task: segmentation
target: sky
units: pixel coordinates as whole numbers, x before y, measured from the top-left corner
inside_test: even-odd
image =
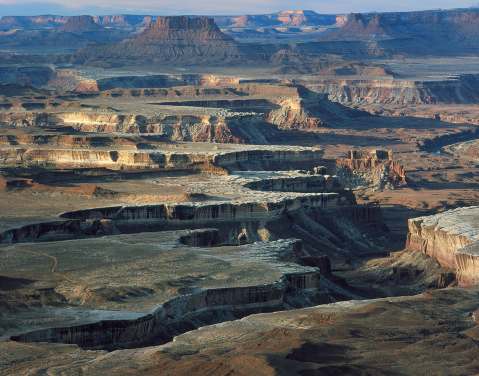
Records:
[[[243,0],[239,1],[235,0],[46,0],[0,0],[0,16],[7,15],[23,15],[56,14],[70,15],[79,14],[119,14],[123,13],[140,14],[157,14],[161,15],[182,14],[254,14],[272,12],[289,9],[307,9],[314,10],[320,13],[342,13],[380,11],[401,11],[431,9],[441,9],[479,6],[478,0],[337,0]]]

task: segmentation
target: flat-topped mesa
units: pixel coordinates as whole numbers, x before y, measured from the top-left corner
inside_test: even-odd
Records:
[[[364,49],[360,53],[367,56],[454,56],[476,55],[479,48],[478,35],[479,13],[477,9],[457,9],[453,10],[435,10],[411,12],[394,12],[359,14],[338,17],[337,27],[319,35],[318,40],[327,41],[336,46],[341,46],[348,52],[348,46],[361,45]]]
[[[95,80],[98,86],[98,90],[103,92],[102,95],[106,95],[125,96],[129,95],[144,96],[153,96],[163,94],[163,96],[174,95],[178,93],[189,95],[208,95],[208,90],[198,90],[197,86],[208,87],[225,87],[238,86],[241,78],[232,76],[224,76],[209,74],[186,74],[176,75],[156,74],[152,75],[118,76],[114,77],[102,78]],[[116,90],[112,92],[107,91],[113,89],[129,89],[127,90]],[[77,80],[88,80],[83,78]],[[156,88],[162,90],[152,90]]]
[[[83,15],[79,16],[75,16],[69,17],[66,23],[59,28],[60,31],[76,33],[81,33],[101,30],[103,28],[97,23],[96,23],[93,17],[88,15]]]
[[[298,28],[311,27],[315,28],[321,26],[335,25],[336,20],[336,16],[320,14],[310,10],[285,10],[279,12],[268,14],[249,15],[227,16],[214,16],[215,20],[219,25],[220,27],[229,29],[246,28],[254,29],[263,28]]]
[[[319,94],[308,89],[300,85],[295,85],[288,87],[284,87],[284,93],[272,102],[278,107],[267,113],[266,120],[282,129],[311,129],[326,126],[326,123],[322,117],[328,117],[330,111],[331,103],[329,102],[327,94]]]
[[[346,158],[341,158],[336,161],[336,165],[338,170],[338,175],[345,186],[353,188],[361,186],[369,186],[375,189],[393,188],[399,186],[407,184],[407,180],[405,168],[401,164],[394,160],[392,151],[388,150],[373,150],[369,151],[355,150],[350,150]]]
[[[282,24],[286,26],[297,26],[295,27],[311,24],[318,24],[321,17],[322,16],[311,10],[287,10],[278,12],[277,16],[277,20]]]
[[[100,135],[62,134],[49,133],[41,134],[31,134],[27,132],[19,132],[16,134],[8,134],[0,135],[0,146],[31,146],[35,145],[40,146],[79,148],[89,148],[112,147],[119,146],[124,149],[139,150],[138,143],[141,139],[134,136],[124,137],[104,134]]]
[[[348,153],[347,158],[352,161],[358,161],[367,160],[378,161],[391,160],[393,159],[393,155],[392,151],[388,150],[383,150],[375,149],[370,151],[358,150],[350,150]]]
[[[230,42],[234,40],[222,32],[215,23],[214,19],[206,17],[168,16],[166,17],[159,17],[145,29],[146,30],[135,39],[139,42],[154,43],[162,41],[165,42],[174,42],[182,44],[201,43],[209,43],[212,41],[226,41]]]
[[[121,169],[127,168],[136,169],[152,168],[161,169],[192,168],[194,163],[186,156],[175,155],[172,159],[170,155],[159,152],[140,152],[128,150],[113,150],[77,149],[68,149],[28,148],[7,148],[5,149],[0,149],[0,164],[6,166],[41,166],[47,168],[67,168],[71,167],[80,168],[98,168]]]
[[[200,63],[216,63],[235,60],[242,55],[237,43],[230,37],[221,32],[212,18],[203,17],[169,16],[167,17],[159,17],[146,28],[143,32],[132,38],[117,43],[85,48],[78,51],[73,59],[78,63],[92,62],[104,64],[121,64],[141,59],[142,63],[148,62],[164,63],[173,61],[185,65],[194,65]]]
[[[326,125],[314,112],[309,110],[302,99],[298,97],[299,98],[288,98],[277,101],[279,108],[270,112],[267,116],[267,120],[271,123],[276,125],[280,128],[285,129],[313,129]]]
[[[418,251],[436,259],[443,266],[452,269],[456,271],[458,283],[463,286],[479,285],[479,207],[471,207],[459,208],[435,215],[409,219],[408,224],[409,229],[406,248],[412,251]]]
[[[396,12],[360,14],[356,13],[339,18],[338,23],[340,27],[325,36],[328,40],[381,40],[402,39],[404,44],[408,47],[411,40],[417,42],[413,46],[418,47],[422,46],[426,49],[443,49],[445,46],[437,46],[433,43],[429,46],[424,44],[428,36],[432,40],[452,40],[460,42],[462,47],[467,46],[471,48],[470,40],[478,35],[477,26],[479,22],[479,13],[477,9],[458,9],[454,10],[436,10],[409,12]],[[417,43],[423,38],[422,44]]]

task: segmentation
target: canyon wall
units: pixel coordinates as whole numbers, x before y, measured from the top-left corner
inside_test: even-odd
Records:
[[[479,241],[479,207],[465,207],[426,217],[413,218],[408,221],[408,227],[409,229],[406,248],[412,251],[422,252],[435,259],[443,266],[455,270],[459,284],[465,286],[474,285],[479,282],[479,277],[477,245]]]
[[[327,209],[334,209],[351,203],[336,193],[317,193],[294,197],[288,197],[272,198],[264,201],[242,202],[233,203],[229,202],[215,203],[160,204],[150,205],[103,207],[67,212],[60,215],[63,220],[30,224],[0,233],[0,243],[9,244],[24,242],[69,239],[80,237],[133,232],[172,229],[215,227],[220,226],[224,230],[222,235],[225,242],[237,242],[241,229],[249,228],[250,236],[255,239],[261,237],[254,232],[266,223],[279,220],[297,212],[320,212]]]
[[[29,67],[21,66],[18,67],[14,66],[4,66],[0,68],[0,82],[3,84],[16,84],[24,86],[34,86],[36,87],[45,85],[48,81],[54,77],[55,72],[51,67],[47,66],[33,66]]]
[[[328,208],[335,208],[340,195],[333,193],[319,193],[317,194],[307,194],[293,198],[276,198],[266,202],[250,202],[207,204],[167,204],[132,206],[123,206],[88,209],[64,213],[60,217],[71,219],[90,220],[106,219],[113,220],[117,223],[125,222],[130,223],[137,221],[157,221],[171,224],[194,225],[204,225],[210,222],[247,221],[271,220],[281,217],[290,212],[301,210]]]
[[[325,125],[323,121],[316,115],[310,111],[308,109],[303,98],[297,97],[292,97],[283,99],[277,101],[279,108],[275,110],[270,111],[267,116],[267,121],[278,126],[280,129],[314,129]]]
[[[214,156],[213,163],[218,166],[230,168],[235,167],[240,167],[241,164],[255,162],[260,164],[277,163],[284,163],[307,162],[316,162],[316,165],[322,158],[325,152],[319,148],[285,147],[268,150],[267,148],[263,149],[244,150],[240,151],[219,153]]]
[[[443,135],[438,135],[438,136],[426,139],[423,141],[419,142],[419,146],[423,149],[429,151],[436,151],[440,149],[449,145],[461,142],[475,140],[479,137],[479,127],[473,127],[469,129],[453,132],[449,132]]]
[[[175,298],[163,304],[152,313],[137,320],[102,321],[97,323],[73,327],[55,328],[36,331],[12,337],[13,340],[27,342],[47,342],[76,344],[83,348],[96,349],[115,349],[136,347],[164,343],[171,340],[174,336],[201,326],[211,324],[228,319],[239,318],[253,313],[283,310],[287,305],[288,295],[293,295],[299,290],[319,288],[319,272],[306,272],[286,275],[276,283],[257,286],[211,289]]]
[[[91,168],[89,167],[116,169],[133,169],[137,168],[142,169],[148,168],[159,169],[175,169],[194,168],[200,158],[185,154],[179,154],[165,153],[154,151],[149,152],[120,150],[70,149],[32,148],[8,148],[6,149],[0,149],[0,164],[7,166],[34,166],[62,168],[74,167],[79,168]],[[208,157],[204,155],[204,162],[208,161]]]
[[[296,148],[284,149],[269,147],[262,149],[249,149],[236,151],[211,153],[207,151],[195,153],[153,150],[132,150],[116,148],[110,150],[102,148],[58,148],[47,146],[40,147],[36,146],[0,147],[0,164],[7,166],[27,166],[92,168],[127,169],[143,169],[147,168],[160,169],[205,169],[213,173],[218,169],[222,170],[251,165],[260,165],[266,167],[270,165],[283,163],[305,165],[317,164],[323,154],[322,149],[304,148]]]
[[[403,105],[426,104],[459,104],[476,103],[479,99],[479,75],[469,74],[441,80],[428,81],[394,80],[377,80],[373,79],[361,80],[354,79],[348,80],[334,79],[304,84],[316,92],[327,94],[330,100],[345,104],[388,104]]]
[[[164,140],[177,141],[234,143],[254,142],[259,143],[268,143],[268,137],[275,135],[274,129],[266,124],[262,115],[235,113],[220,115],[182,115],[158,114],[150,117],[132,114],[119,114],[100,112],[81,111],[77,112],[60,112],[56,113],[38,112],[0,112],[0,126],[17,128],[28,127],[69,127],[81,132],[109,133],[147,134],[161,136]]]
[[[255,190],[279,192],[305,192],[303,193],[312,192],[310,193],[319,192],[343,192],[344,189],[336,176],[322,175],[314,175],[310,176],[302,176],[287,178],[280,178],[264,179],[257,181],[255,181],[245,184],[245,187]]]
[[[137,319],[129,320],[108,320],[79,326],[45,329],[19,335],[11,338],[18,341],[35,342],[54,342],[76,344],[84,348],[114,349],[143,346],[168,342],[173,336],[198,327],[259,312],[264,312],[284,309],[288,307],[290,298],[308,304],[319,288],[320,277],[318,268],[296,265],[282,264],[281,278],[275,282],[249,286],[241,285],[222,288],[210,288],[173,298],[155,308],[151,313]],[[292,239],[257,244],[250,250],[254,254],[264,252],[272,252],[280,258],[287,258],[299,250],[302,246],[300,241]],[[263,246],[275,250],[262,249]]]
[[[98,90],[103,91],[118,88],[164,88],[194,85],[194,86],[215,87],[222,87],[239,85],[240,81],[237,77],[220,76],[209,74],[185,74],[183,75],[159,75],[137,76],[125,76],[105,78],[97,80]]]

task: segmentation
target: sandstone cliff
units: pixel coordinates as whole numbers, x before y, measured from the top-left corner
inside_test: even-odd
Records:
[[[393,154],[391,151],[377,150],[366,152],[355,150],[351,150],[347,158],[341,158],[336,161],[337,171],[339,179],[343,185],[350,188],[367,187],[375,190],[390,189],[407,184],[406,172],[403,166],[393,159]]]
[[[216,115],[179,115],[160,113],[154,116],[147,116],[135,114],[124,114],[83,111],[53,113],[43,112],[0,112],[0,125],[14,128],[33,127],[50,128],[48,127],[66,126],[82,132],[108,133],[149,134],[160,136],[165,140],[178,141],[234,143],[254,142],[259,143],[268,143],[269,137],[274,135],[274,129],[264,121],[263,116],[246,113],[228,113]],[[250,125],[246,128],[244,124]]]
[[[289,301],[299,297],[305,304],[314,301],[320,282],[319,269],[282,261],[302,248],[301,243],[293,238],[274,242],[260,243],[241,247],[238,251],[244,259],[265,258],[277,266],[280,276],[279,280],[259,285],[247,285],[240,283],[235,286],[220,288],[203,288],[189,294],[184,294],[168,300],[140,318],[129,320],[104,320],[90,324],[68,327],[62,327],[39,330],[13,337],[16,341],[37,342],[55,342],[76,344],[84,348],[117,349],[163,343],[171,340],[173,336],[195,328],[227,319],[242,317],[251,313],[281,310],[289,307]]]
[[[320,93],[327,93],[330,100],[346,104],[391,104],[402,105],[435,104],[443,103],[454,104],[477,103],[479,96],[478,75],[468,74],[439,80],[419,81],[386,79],[332,79],[306,83],[309,88]]]
[[[408,223],[409,229],[407,244],[407,248],[413,251],[420,251],[434,258],[442,265],[456,271],[459,284],[464,286],[477,285],[479,282],[479,268],[477,247],[479,240],[479,207],[466,207],[448,211],[443,213],[427,217],[422,217],[410,219]]]
[[[274,168],[278,166],[288,166],[307,167],[317,164],[323,154],[322,149],[312,148],[281,148],[269,146],[262,147],[245,147],[244,150],[220,151],[187,152],[151,149],[139,150],[125,143],[123,147],[104,148],[107,144],[97,148],[93,145],[80,139],[78,144],[69,147],[65,143],[59,147],[31,145],[17,145],[0,147],[0,164],[4,166],[41,166],[45,168],[59,168],[64,167],[87,168],[130,169],[157,169],[176,170],[180,169],[197,170],[207,169],[214,170],[234,169],[241,170],[253,166],[263,169]],[[67,139],[67,142],[76,141]]]

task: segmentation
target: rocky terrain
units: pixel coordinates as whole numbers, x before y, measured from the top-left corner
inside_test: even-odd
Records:
[[[152,62],[166,64],[172,61],[188,66],[200,66],[206,62],[218,64],[221,60],[233,64],[256,66],[260,62],[268,62],[278,66],[280,70],[312,71],[325,68],[332,69],[338,59],[355,60],[378,58],[445,56],[472,56],[477,53],[477,9],[467,9],[424,11],[420,12],[349,14],[327,15],[305,10],[289,10],[270,14],[203,17],[169,17],[146,15],[62,16],[53,15],[37,16],[5,16],[0,19],[0,49],[5,50],[8,58],[20,62],[23,56],[40,55],[50,63],[74,62],[108,67],[114,66],[147,65]],[[183,34],[174,24],[189,31]],[[441,43],[447,39],[452,43]],[[180,37],[181,43],[175,44]]]
[[[115,65],[137,60],[141,55],[143,64],[175,62],[179,62],[184,65],[189,65],[220,62],[224,63],[229,60],[237,61],[248,58],[241,50],[238,45],[232,38],[221,32],[213,19],[205,17],[190,18],[186,17],[158,17],[155,21],[149,24],[143,32],[134,37],[113,45],[82,49],[77,52],[74,57],[75,62],[83,64],[103,64],[114,61]]]
[[[438,262],[446,267],[456,270],[458,281],[460,285],[467,286],[475,285],[478,283],[476,265],[477,265],[478,229],[478,207],[466,207],[457,209],[443,213],[434,216],[414,218],[409,221],[409,229],[407,246],[409,250],[422,252],[438,260]]]
[[[422,373],[426,367],[432,373],[441,373],[446,365],[450,375],[474,374],[477,370],[477,324],[472,313],[477,307],[477,290],[451,289],[427,293],[414,297],[391,298],[360,302],[341,303],[279,313],[254,315],[244,319],[220,325],[206,327],[177,337],[175,341],[165,345],[137,350],[126,350],[109,353],[98,351],[86,351],[67,345],[48,345],[4,343],[0,345],[5,358],[10,365],[5,371],[14,374],[40,371],[39,361],[43,362],[41,367],[51,372],[87,372],[94,375],[113,370],[119,374],[156,374],[159,368],[166,375],[201,373],[246,375],[252,372],[263,375],[272,374],[286,374],[299,375],[306,373],[333,374],[337,373],[350,374],[388,374],[391,368],[405,375]],[[422,354],[421,363],[411,361],[411,356]],[[438,342],[446,345],[447,351],[438,350]],[[401,327],[393,332],[390,327]]]
[[[414,12],[328,15],[305,10],[287,10],[263,15],[167,16],[157,15],[9,16],[0,18],[0,350],[0,375],[156,375],[409,375],[424,374],[471,375],[479,373],[477,361],[479,177],[479,74],[477,54],[477,9]]]
[[[405,106],[403,105],[459,104],[476,103],[478,99],[477,87],[477,75],[461,75],[457,77],[452,77],[442,80],[435,80],[417,81],[388,79],[338,80],[339,79],[322,80],[316,83],[308,82],[308,87],[318,92],[327,93],[330,99],[340,103],[361,105],[370,104],[391,105]]]
[[[439,54],[443,56],[450,54],[469,53],[473,54],[477,46],[473,43],[477,33],[476,25],[478,21],[479,12],[475,9],[460,9],[447,11],[424,11],[420,12],[371,14],[354,14],[346,16],[340,21],[341,27],[329,33],[326,33],[324,38],[328,40],[356,40],[377,41],[377,48],[407,54]],[[440,41],[449,40],[447,46]]]
[[[348,158],[337,159],[337,173],[341,180],[343,185],[354,189],[359,187],[366,186],[371,189],[380,190],[384,189],[385,187],[392,188],[407,184],[406,168],[393,159],[393,155],[391,151],[375,150],[368,153],[364,153],[353,150],[349,152]]]

